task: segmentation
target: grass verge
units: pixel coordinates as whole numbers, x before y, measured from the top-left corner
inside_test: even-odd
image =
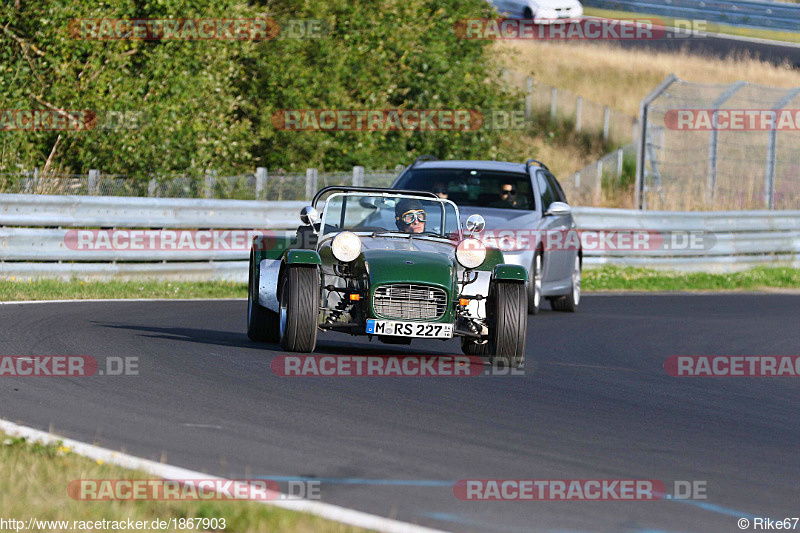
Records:
[[[743,37],[764,39],[778,41],[800,43],[800,33],[796,32],[749,28],[745,28],[710,22],[709,22],[703,31],[710,33],[718,33]],[[678,19],[643,13],[638,13],[610,10],[595,8],[585,8],[584,11],[587,16],[601,17],[615,19],[634,19],[651,18],[661,20],[667,28],[676,28],[675,20],[679,20],[679,28],[686,29],[685,23],[686,19]]]
[[[582,288],[586,291],[624,290],[643,291],[755,290],[766,289],[800,289],[800,269],[785,267],[760,267],[741,272],[721,273],[678,272],[629,267],[604,266],[597,268],[587,268],[583,275]],[[38,280],[31,282],[18,282],[0,281],[0,301],[76,299],[176,298],[247,298],[247,284],[228,282],[181,282],[129,281],[97,282]]]
[[[587,291],[714,291],[739,290],[790,289],[800,289],[800,269],[785,267],[759,267],[740,272],[720,273],[686,272],[673,272],[657,271],[643,268],[604,266],[600,268],[586,269],[582,274],[582,290]]]
[[[89,282],[79,281],[64,281],[45,279],[28,281],[11,280],[0,280],[0,301],[82,299],[156,298],[175,298],[179,299],[196,298],[247,298],[247,284],[218,281],[194,282],[130,281]]]
[[[317,517],[252,502],[234,501],[173,502],[157,501],[90,501],[74,500],[66,493],[69,481],[81,479],[154,479],[152,475],[98,462],[75,454],[64,446],[35,443],[0,433],[0,515],[6,520],[12,519],[26,521],[31,518],[54,521],[69,521],[69,528],[34,528],[34,531],[75,530],[73,521],[146,521],[191,518],[226,519],[225,532],[265,532],[284,531],[301,533],[312,532],[362,532],[367,530],[344,525]],[[189,531],[171,528],[161,531]]]

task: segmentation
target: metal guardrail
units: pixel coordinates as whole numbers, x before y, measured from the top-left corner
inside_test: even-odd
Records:
[[[164,199],[129,197],[103,197],[20,194],[0,194],[0,226],[65,227],[160,228],[178,229],[183,228],[278,228],[290,219],[297,220],[299,210],[308,203],[304,201],[287,201],[283,202],[267,201],[185,199]]]
[[[247,245],[228,249],[189,250],[165,249],[119,250],[107,249],[77,250],[67,244],[67,235],[79,228],[201,229],[294,230],[299,223],[298,212],[305,202],[263,202],[251,201],[19,195],[0,195],[0,278],[24,278],[41,277],[107,279],[113,278],[206,279],[247,281]],[[685,249],[625,251],[612,249],[587,251],[584,260],[587,266],[610,264],[686,270],[735,270],[763,264],[782,263],[800,267],[800,211],[667,212],[575,207],[573,211],[579,230],[644,230],[664,232],[703,232],[713,235],[713,247],[703,251]]]
[[[691,271],[731,271],[772,264],[784,264],[800,268],[800,211],[771,211],[668,212],[597,208],[575,208],[573,211],[578,228],[586,230],[647,230],[651,231],[693,233],[707,235],[713,244],[706,250],[679,249],[665,250],[601,250],[587,253],[584,259],[585,265],[596,266],[608,264]]]
[[[735,26],[779,30],[797,31],[800,26],[800,8],[797,4],[750,0],[706,0],[702,2],[695,0],[668,0],[661,2],[642,0],[583,0],[584,6],[604,9],[644,13],[680,19],[702,20]]]

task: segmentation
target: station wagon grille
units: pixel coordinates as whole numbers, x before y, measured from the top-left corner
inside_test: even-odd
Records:
[[[373,306],[376,313],[384,318],[397,319],[427,320],[440,318],[445,314],[447,307],[447,294],[443,289],[424,285],[406,284],[392,284],[379,287],[375,291],[373,299]]]

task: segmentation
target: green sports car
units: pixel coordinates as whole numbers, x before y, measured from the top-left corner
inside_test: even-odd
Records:
[[[504,263],[501,251],[488,248],[470,235],[482,231],[485,222],[480,215],[471,216],[462,230],[457,205],[430,192],[359,187],[326,187],[299,213],[302,224],[288,249],[263,249],[256,238],[251,251],[247,319],[248,336],[255,341],[279,342],[285,351],[313,353],[319,329],[375,337],[388,344],[409,344],[413,338],[442,339],[461,337],[462,350],[469,355],[488,356],[493,363],[516,367],[523,363],[527,320],[526,268]]]

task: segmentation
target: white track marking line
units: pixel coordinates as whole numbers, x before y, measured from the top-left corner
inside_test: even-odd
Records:
[[[12,436],[22,437],[47,444],[55,444],[60,442],[79,455],[130,469],[137,469],[167,479],[179,479],[183,480],[200,479],[225,481],[222,478],[144,459],[123,453],[55,435],[0,419],[0,430]],[[353,526],[389,533],[445,533],[442,531],[420,526],[317,501],[300,500],[257,501],[264,504],[313,515]]]

